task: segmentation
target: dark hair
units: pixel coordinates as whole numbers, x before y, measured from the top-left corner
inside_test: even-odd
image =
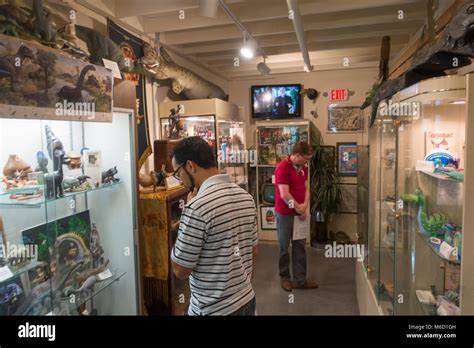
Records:
[[[310,145],[306,142],[301,141],[297,143],[296,143],[293,148],[293,155],[299,154],[303,156],[310,156],[313,154],[313,150]]]
[[[216,167],[216,164],[214,155],[214,151],[205,140],[197,136],[193,136],[184,139],[178,142],[173,149],[172,157],[174,157],[177,164],[180,165],[186,163],[189,159],[195,163],[200,167],[204,169],[208,169],[212,167]]]

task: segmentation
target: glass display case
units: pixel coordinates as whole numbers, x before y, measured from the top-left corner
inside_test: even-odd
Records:
[[[139,292],[137,288],[136,227],[135,189],[136,185],[134,145],[134,122],[131,112],[114,112],[110,123],[106,122],[58,121],[27,119],[0,119],[0,162],[3,170],[0,191],[0,306],[0,315],[138,315]]]
[[[229,175],[232,181],[248,191],[248,174],[247,174],[249,162],[248,154],[246,150],[245,123],[225,120],[218,120],[218,135],[217,148],[218,168],[220,171]]]
[[[242,109],[231,103],[218,99],[204,99],[202,100],[193,100],[174,102],[164,102],[159,105],[160,117],[161,139],[169,139],[169,116],[172,110],[179,110],[179,138],[184,138],[192,136],[199,136],[208,142],[215,150],[215,154],[220,172],[229,174],[232,181],[248,191],[248,176],[249,154],[246,148],[245,126]]]
[[[473,264],[469,251],[472,247],[473,229],[468,211],[470,203],[466,196],[470,180],[468,168],[472,150],[468,148],[466,140],[472,135],[471,98],[467,97],[468,85],[472,79],[472,75],[444,77],[423,81],[394,95],[391,100],[381,104],[374,126],[369,130],[370,154],[370,176],[369,205],[374,208],[369,211],[368,247],[369,255],[366,261],[367,278],[371,285],[381,312],[387,315],[456,315],[473,313],[474,290],[472,284]]]
[[[210,146],[216,149],[216,124],[214,115],[207,115],[203,116],[201,115],[199,116],[188,116],[180,117],[180,121],[182,122],[182,137],[198,136],[202,138],[208,142]],[[166,118],[161,118],[161,135],[163,139],[169,138],[169,120]]]
[[[310,125],[309,121],[261,121],[256,123],[256,136],[257,158],[258,158],[256,175],[257,179],[257,203],[260,220],[259,228],[261,238],[269,240],[276,240],[276,234],[274,233],[276,228],[276,220],[274,212],[275,196],[274,172],[279,162],[292,152],[294,144],[300,141],[310,142]],[[271,232],[265,231],[270,230]]]

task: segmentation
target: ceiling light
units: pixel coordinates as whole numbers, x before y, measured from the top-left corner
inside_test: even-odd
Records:
[[[240,52],[243,57],[249,59],[253,58],[255,56],[255,52],[257,47],[257,42],[253,39],[249,39],[251,40],[244,41],[244,45],[241,49]]]
[[[452,104],[466,104],[466,101],[454,101],[452,102],[450,103]]]
[[[271,71],[271,69],[269,67],[266,63],[264,57],[264,61],[259,63],[257,66],[257,70],[263,75],[269,75]]]

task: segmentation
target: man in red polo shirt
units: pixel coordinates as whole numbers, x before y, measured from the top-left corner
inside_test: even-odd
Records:
[[[296,215],[302,220],[311,218],[306,214],[309,203],[309,187],[308,168],[307,164],[312,156],[312,149],[308,143],[304,142],[297,142],[293,148],[293,153],[279,163],[275,171],[276,197],[275,205],[278,239],[280,247],[279,266],[279,272],[281,280],[281,286],[286,291],[290,291],[293,289],[314,289],[318,287],[317,283],[306,281],[306,253],[305,251],[306,239],[296,240],[292,240],[294,220]],[[290,270],[290,259],[289,250],[290,240],[292,244],[292,258],[293,282],[291,281]]]

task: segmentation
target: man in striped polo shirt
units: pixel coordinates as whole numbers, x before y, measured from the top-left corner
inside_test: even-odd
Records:
[[[171,253],[172,266],[175,276],[180,279],[189,278],[191,293],[190,305],[188,311],[188,315],[254,315],[256,305],[255,296],[251,283],[251,277],[255,269],[255,261],[257,249],[257,218],[255,205],[251,196],[236,184],[231,183],[228,175],[218,173],[212,148],[201,137],[190,137],[182,140],[174,147],[172,163],[175,171],[174,175],[180,179],[185,187],[190,189],[187,203],[182,212],[177,240]]]

